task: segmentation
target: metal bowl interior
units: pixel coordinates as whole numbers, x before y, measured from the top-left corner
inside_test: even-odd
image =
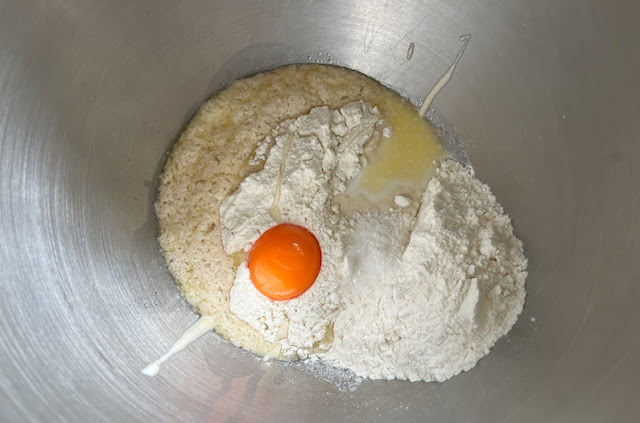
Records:
[[[640,57],[636,35],[640,6],[634,2],[571,1],[559,2],[373,1],[91,2],[2,2],[0,8],[0,239],[1,318],[0,419],[4,421],[237,421],[241,420],[330,421],[591,421],[640,419],[638,354],[640,225],[640,127],[638,120]],[[202,101],[236,78],[292,62],[337,63],[370,75],[417,101],[450,64],[459,47],[458,35],[474,36],[454,78],[437,99],[434,106],[456,130],[480,179],[489,184],[512,218],[530,261],[527,305],[517,324],[474,369],[441,384],[367,380],[354,391],[342,391],[298,368],[264,363],[211,334],[168,362],[158,378],[145,378],[139,370],[166,349],[196,317],[182,300],[160,256],[152,203],[165,154]],[[412,60],[406,58],[410,42],[416,43]]]

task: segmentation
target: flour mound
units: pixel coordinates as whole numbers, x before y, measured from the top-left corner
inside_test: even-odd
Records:
[[[327,327],[335,317],[340,301],[336,293],[342,278],[342,244],[337,227],[339,220],[331,205],[332,197],[345,191],[347,182],[358,173],[362,165],[360,161],[366,144],[379,136],[381,121],[378,109],[363,101],[350,103],[335,111],[325,106],[312,109],[308,114],[281,123],[258,147],[253,162],[265,160],[263,169],[245,178],[238,189],[221,204],[222,242],[227,255],[243,250],[247,251],[262,233],[277,223],[269,212],[274,196],[285,145],[290,138],[291,145],[286,157],[279,206],[283,221],[294,223],[306,227],[316,236],[322,251],[322,267],[314,284],[302,296],[286,301],[274,301],[259,293],[251,281],[246,262],[239,266],[230,293],[230,311],[259,331],[268,342],[279,343],[279,350],[274,351],[273,355],[288,358],[307,358],[313,351],[326,349],[331,345],[323,341]]]
[[[386,255],[388,263],[380,267],[373,259],[371,263],[375,271],[350,273],[341,291],[343,305],[334,322],[334,341],[330,350],[321,356],[337,365],[350,369],[359,375],[375,379],[400,379],[432,381],[442,381],[471,368],[484,356],[499,338],[510,330],[524,306],[527,261],[524,256],[522,243],[514,236],[511,222],[488,188],[458,163],[449,161],[442,164],[424,192],[416,223],[410,231],[410,239],[404,251],[398,254],[398,247],[376,242],[375,235],[407,224],[397,220],[385,223],[381,219],[372,239],[366,231],[356,231],[346,236],[357,241],[345,246],[345,262],[358,261],[365,249],[378,249],[369,255]]]
[[[322,268],[313,286],[298,298],[276,302],[261,294],[252,283],[246,261],[237,268],[230,294],[230,312],[253,328],[268,342],[277,346],[266,356],[293,359],[320,358],[367,378],[442,381],[473,367],[512,326],[523,309],[527,260],[524,256],[522,243],[515,237],[511,221],[486,185],[477,180],[471,171],[453,161],[442,162],[423,193],[417,217],[401,207],[384,213],[373,208],[349,217],[340,215],[331,200],[345,192],[348,182],[357,176],[363,165],[363,153],[370,142],[377,142],[385,127],[377,108],[361,101],[350,103],[339,109],[317,107],[296,119],[283,121],[258,146],[250,162],[264,165],[263,169],[248,176],[220,206],[222,244],[227,255],[248,250],[262,233],[277,223],[269,212],[273,201],[286,144],[291,142],[285,161],[279,206],[283,221],[303,225],[315,235],[322,249]]]

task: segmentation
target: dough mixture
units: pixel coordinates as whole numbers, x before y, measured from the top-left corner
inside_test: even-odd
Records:
[[[292,65],[237,81],[204,104],[185,130],[170,155],[162,175],[156,209],[160,230],[159,240],[169,268],[186,300],[231,343],[272,359],[322,359],[366,377],[392,379],[443,380],[472,367],[514,323],[524,304],[526,265],[521,242],[515,238],[510,221],[487,187],[458,163],[447,160],[435,133],[406,100],[368,77],[345,68],[321,65]],[[281,221],[303,226],[315,235],[322,251],[322,265],[313,285],[297,298],[275,301],[262,295],[251,282],[246,254],[261,234]]]

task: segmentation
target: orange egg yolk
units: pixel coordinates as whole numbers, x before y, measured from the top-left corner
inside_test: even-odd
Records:
[[[304,227],[288,223],[283,223],[272,227],[263,233],[253,245],[249,254],[248,263],[251,279],[257,289],[264,295],[275,300],[285,300],[294,298],[302,294],[313,284],[317,277],[321,266],[321,249],[316,237]]]

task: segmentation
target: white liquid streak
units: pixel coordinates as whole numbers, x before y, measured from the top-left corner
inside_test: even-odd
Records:
[[[142,373],[148,376],[154,376],[158,374],[161,365],[173,355],[181,351],[194,341],[210,331],[213,330],[214,324],[214,320],[212,316],[202,316],[183,333],[183,334],[164,355],[143,369]]]
[[[277,222],[281,222],[282,219],[279,207],[278,205],[281,193],[281,185],[287,156],[293,140],[295,134],[290,134],[284,146],[283,151],[279,172],[278,178],[276,182],[276,188],[274,196],[274,200],[269,212],[272,218]]]
[[[472,36],[468,34],[460,37],[460,40],[464,42],[453,63],[447,71],[436,83],[425,98],[419,110],[420,115],[425,116],[430,106],[435,98],[443,88],[449,81],[454,73],[457,65],[461,58]]]

